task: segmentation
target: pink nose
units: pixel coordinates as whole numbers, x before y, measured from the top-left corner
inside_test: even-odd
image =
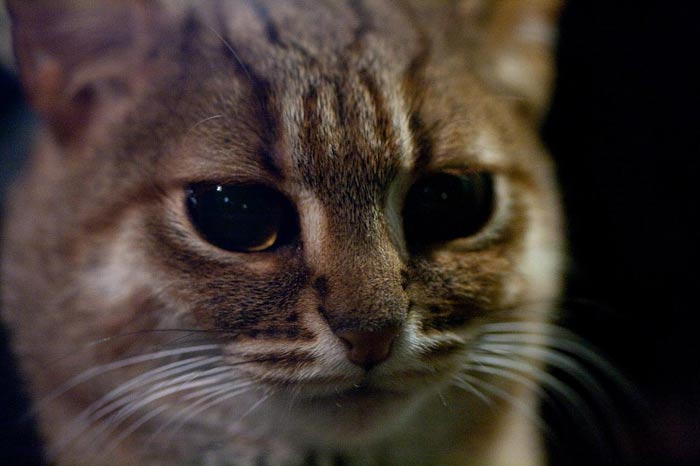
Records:
[[[389,356],[393,342],[399,334],[399,328],[392,327],[376,331],[363,331],[347,330],[336,332],[337,336],[346,344],[348,359],[354,364],[367,370],[386,360]]]

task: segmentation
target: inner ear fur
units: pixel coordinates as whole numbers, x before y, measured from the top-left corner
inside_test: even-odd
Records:
[[[534,122],[538,123],[548,108],[554,77],[554,53],[556,46],[559,16],[563,5],[563,0],[458,0],[458,14],[462,19],[462,27],[466,28],[474,39],[474,61],[477,72],[484,82],[498,95],[515,99],[523,113]]]
[[[90,125],[92,118],[100,105],[106,105],[110,99],[129,92],[136,66],[146,53],[149,28],[154,28],[154,2],[141,0],[7,0],[7,7],[11,17],[14,52],[18,68],[25,91],[34,108],[48,123],[59,142],[69,143],[79,138]]]

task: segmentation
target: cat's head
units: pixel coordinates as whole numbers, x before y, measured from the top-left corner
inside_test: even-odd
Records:
[[[206,407],[182,423],[223,427],[242,409],[238,399],[266,400],[268,412],[300,411],[293,429],[320,438],[352,433],[366,439],[399,422],[410,407],[453,384],[468,384],[463,368],[484,337],[517,321],[545,322],[560,288],[561,222],[551,166],[536,138],[536,123],[547,103],[555,2],[485,1],[396,2],[248,1],[141,1],[9,0],[19,68],[30,99],[46,123],[31,172],[15,189],[5,268],[7,315],[39,396],[81,371],[118,362],[86,383],[74,384],[61,412],[103,411],[94,423],[111,419],[134,400],[106,411],[103,397],[115,388],[144,394],[157,383],[189,375],[176,390],[133,409],[161,419]],[[47,360],[67,353],[61,370],[41,373]]]

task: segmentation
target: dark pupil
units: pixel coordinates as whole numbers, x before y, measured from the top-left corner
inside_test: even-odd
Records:
[[[189,188],[187,199],[187,207],[192,222],[203,238],[214,245],[226,250],[242,252],[252,252],[266,250],[290,241],[296,234],[296,216],[291,203],[280,193],[266,186],[252,185],[196,185]]]
[[[405,232],[409,245],[413,247],[465,237],[475,234],[489,221],[493,207],[493,183],[491,175],[484,173],[476,173],[464,175],[456,175],[441,173],[428,176],[417,182],[410,190],[406,199],[403,213]]]

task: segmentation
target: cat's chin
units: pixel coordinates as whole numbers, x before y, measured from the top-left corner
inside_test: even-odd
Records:
[[[294,401],[286,407],[294,412],[294,436],[301,436],[315,443],[325,444],[329,446],[349,447],[380,441],[403,426],[420,405],[427,394],[421,391],[398,391],[365,385],[361,385],[332,393],[310,396],[296,395]],[[278,401],[281,407],[292,400],[291,395],[281,395]]]
[[[309,406],[325,407],[326,405],[332,406],[344,413],[348,411],[359,410],[366,412],[370,412],[383,409],[388,405],[399,405],[405,403],[407,398],[411,398],[409,394],[367,386],[358,386],[351,389],[332,394],[312,397],[302,402]]]

